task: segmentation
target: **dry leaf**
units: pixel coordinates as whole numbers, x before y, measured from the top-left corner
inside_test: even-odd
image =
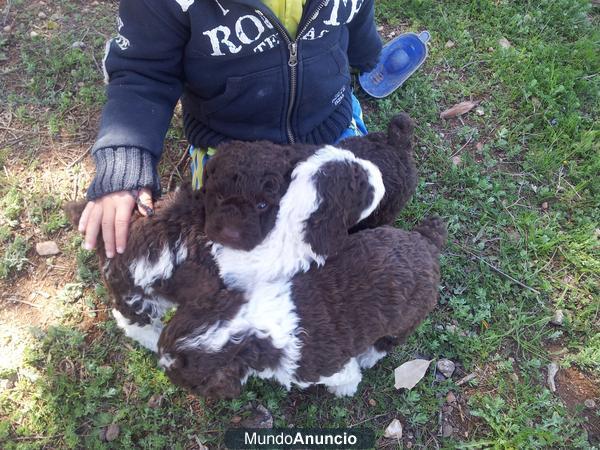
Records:
[[[551,392],[556,392],[556,390],[555,377],[559,369],[559,366],[554,361],[547,366],[547,382],[549,389],[550,387]]]
[[[402,388],[411,389],[423,378],[432,360],[415,359],[417,360],[408,361],[394,370],[395,380],[395,388],[398,389]]]
[[[401,422],[397,419],[394,419],[388,426],[385,431],[384,437],[392,439],[401,439],[403,430]]]
[[[120,427],[116,424],[110,424],[106,429],[105,434],[105,438],[106,442],[111,442],[118,438],[120,431]]]
[[[478,105],[478,102],[468,101],[463,102],[459,103],[441,113],[440,116],[443,119],[447,119],[456,117],[464,114],[470,111]]]
[[[505,49],[509,48],[511,47],[511,43],[507,39],[503,37],[498,42],[501,47]]]

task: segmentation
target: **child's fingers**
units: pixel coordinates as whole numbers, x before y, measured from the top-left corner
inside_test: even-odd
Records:
[[[146,188],[142,188],[139,192],[137,201],[138,207],[138,211],[144,216],[151,216],[153,213],[153,204],[151,192]]]
[[[78,231],[82,233],[86,231],[86,228],[89,217],[91,212],[94,208],[94,202],[88,202],[85,207],[80,218],[78,226]]]
[[[132,208],[128,205],[119,205],[116,210],[115,223],[115,231],[116,249],[117,253],[121,254],[124,252],[127,242],[129,224],[131,216]]]
[[[103,208],[102,223],[102,237],[104,242],[105,248],[105,252],[108,259],[114,257],[115,249],[115,208],[113,204],[108,205],[108,207]]]
[[[95,247],[98,234],[99,234],[101,222],[102,222],[102,214],[103,210],[101,202],[95,202],[93,206],[86,224],[85,232],[84,247],[87,250],[91,250]]]

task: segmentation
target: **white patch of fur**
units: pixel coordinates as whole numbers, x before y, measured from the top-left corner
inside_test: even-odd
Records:
[[[197,348],[213,353],[220,351],[229,342],[240,343],[244,337],[252,335],[262,339],[268,338],[273,346],[282,351],[282,356],[277,367],[260,372],[250,371],[241,381],[245,381],[250,374],[255,374],[262,378],[273,378],[290,390],[292,383],[296,383],[295,374],[301,355],[302,342],[298,335],[305,331],[299,327],[299,318],[295,310],[295,306],[291,299],[291,289],[290,282],[284,283],[264,283],[257,286],[252,292],[247,294],[248,300],[240,309],[234,318],[228,321],[218,322],[208,327],[201,327],[191,335],[178,339],[176,344],[178,350]]]
[[[170,369],[173,364],[176,360],[168,353],[162,353],[162,348],[161,350],[161,356],[158,362],[159,366],[163,368],[164,369]]]
[[[135,285],[142,287],[144,289],[150,287],[157,279],[168,279],[171,277],[173,269],[173,264],[172,255],[168,245],[165,245],[162,250],[160,255],[157,261],[153,263],[150,262],[148,257],[141,257],[135,260],[129,265],[129,269],[134,281]]]
[[[177,306],[177,305],[164,297],[154,294],[152,297],[148,296],[143,296],[138,294],[124,300],[128,306],[132,307],[136,302],[141,301],[141,305],[134,311],[138,315],[146,315],[151,319],[161,321],[164,316],[169,309]]]
[[[368,217],[379,205],[385,194],[385,188],[381,172],[377,166],[371,162],[357,157],[355,162],[362,166],[368,175],[369,182],[373,188],[373,199],[370,206],[365,209],[361,214],[357,223]]]
[[[185,244],[181,242],[181,237],[177,242],[175,246],[176,250],[175,255],[175,265],[177,266],[184,262],[187,258],[188,254],[188,250],[186,245]]]
[[[118,326],[123,329],[126,335],[140,344],[144,347],[154,352],[158,351],[157,345],[162,329],[162,322],[158,321],[153,321],[149,324],[142,326],[131,322],[117,310],[113,308],[112,312]]]
[[[367,216],[377,207],[385,191],[379,169],[370,162],[358,158],[349,151],[330,146],[325,146],[295,168],[292,174],[292,179],[287,191],[281,200],[278,214],[275,225],[263,242],[250,251],[237,250],[225,247],[219,244],[213,244],[212,251],[224,282],[230,287],[249,291],[255,283],[282,280],[288,280],[297,273],[307,271],[313,262],[320,266],[325,263],[325,256],[316,254],[311,247],[304,239],[305,222],[319,207],[320,200],[314,182],[315,176],[327,162],[346,161],[355,162],[364,167],[374,188],[374,196],[372,204],[361,214],[361,219]]]
[[[374,346],[372,346],[365,352],[357,356],[357,360],[360,367],[364,369],[368,369],[372,367],[381,359],[388,354],[385,352],[381,352],[376,350]]]
[[[152,292],[152,284],[158,280],[167,280],[172,276],[174,268],[186,260],[188,254],[188,250],[186,245],[182,241],[181,236],[174,245],[173,252],[168,245],[164,246],[157,261],[151,263],[148,256],[141,256],[130,263],[129,270],[133,278],[134,284],[142,288],[148,293]]]
[[[351,358],[341,371],[328,377],[321,377],[317,383],[325,385],[329,391],[338,397],[347,396],[353,396],[356,392],[359,384],[362,379],[362,376],[360,368],[356,358]]]

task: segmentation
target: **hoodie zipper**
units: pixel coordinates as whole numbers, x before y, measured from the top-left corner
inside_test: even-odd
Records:
[[[290,91],[287,115],[286,118],[286,130],[288,141],[292,144],[296,143],[296,138],[292,130],[291,120],[295,102],[297,87],[297,74],[298,52],[298,44],[302,35],[308,28],[311,23],[317,18],[320,11],[330,0],[322,0],[311,16],[297,34],[296,39],[292,40],[287,30],[281,24],[279,20],[271,20],[272,24],[277,28],[287,45],[289,53],[288,64],[290,71]]]

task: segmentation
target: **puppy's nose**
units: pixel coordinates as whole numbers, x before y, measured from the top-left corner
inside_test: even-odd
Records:
[[[236,241],[240,239],[240,232],[230,227],[224,227],[221,231],[221,235],[225,238]]]

